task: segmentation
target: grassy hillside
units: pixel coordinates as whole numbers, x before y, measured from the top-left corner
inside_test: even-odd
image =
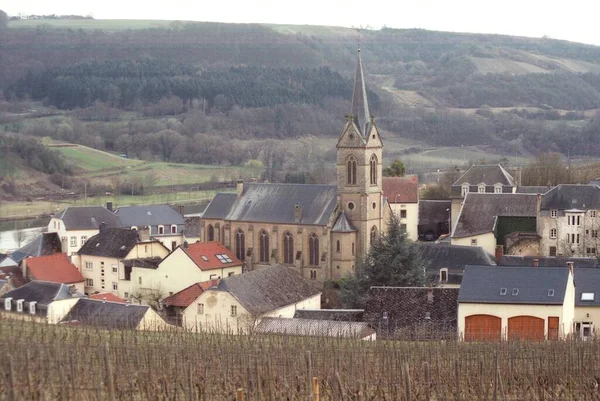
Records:
[[[79,170],[92,171],[119,168],[123,168],[137,165],[141,163],[140,161],[132,160],[85,146],[78,145],[74,146],[58,146],[53,148],[57,150],[73,165]]]

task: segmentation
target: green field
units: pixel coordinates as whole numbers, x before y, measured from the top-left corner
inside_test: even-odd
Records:
[[[78,145],[77,146],[57,147],[55,149],[62,153],[70,163],[71,163],[78,169],[89,171],[93,171],[113,168],[134,166],[139,164],[142,162],[136,160],[132,160],[84,146]]]
[[[47,26],[59,28],[82,29],[122,30],[127,29],[138,29],[161,28],[170,26],[175,21],[159,20],[139,20],[117,19],[106,19],[102,20],[88,19],[40,19],[38,20],[11,20],[8,24],[9,28],[34,28],[40,26]]]

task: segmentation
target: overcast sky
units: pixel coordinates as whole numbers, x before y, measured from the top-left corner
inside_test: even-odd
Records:
[[[330,25],[354,27],[358,26],[406,28],[420,28],[447,31],[493,33],[539,37],[546,35],[553,38],[600,45],[600,25],[597,21],[600,13],[600,0],[502,0],[498,1],[478,0],[302,0],[295,1],[279,0],[174,0],[163,2],[148,0],[98,0],[94,1],[70,0],[0,0],[0,8],[10,15],[25,14],[66,14],[91,15],[98,19],[153,19],[259,23]]]

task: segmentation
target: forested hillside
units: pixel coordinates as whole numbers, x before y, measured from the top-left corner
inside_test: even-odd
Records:
[[[26,122],[8,112],[1,119],[5,130],[43,136],[51,136],[109,150],[125,151],[118,138],[170,129],[190,139],[199,134],[226,140],[230,138],[294,138],[304,135],[330,136],[337,135],[349,106],[357,43],[356,32],[352,29],[328,27],[172,22],[158,28],[129,29],[125,20],[118,29],[109,21],[110,29],[102,29],[102,21],[77,20],[75,29],[62,21],[60,29],[43,20],[34,25],[12,20],[0,37],[0,83],[4,97],[20,115],[30,108],[23,102],[34,101],[68,114],[70,129],[44,130],[52,121]],[[386,28],[361,32],[362,51],[370,89],[372,109],[385,136],[413,139],[430,145],[443,146],[481,145],[501,153],[533,154],[542,151],[558,151],[572,155],[592,156],[599,153],[600,119],[593,117],[600,106],[600,47],[555,40]],[[132,120],[143,117],[168,118],[162,122],[147,123],[144,129],[136,129]],[[105,122],[114,121],[107,129]],[[130,121],[120,125],[116,121]]]

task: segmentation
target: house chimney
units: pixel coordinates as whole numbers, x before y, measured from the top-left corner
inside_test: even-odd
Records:
[[[101,233],[105,231],[107,227],[107,225],[104,221],[100,223],[99,228],[99,232]]]
[[[183,243],[183,248],[186,249],[188,248],[188,243],[189,242],[185,241]]]
[[[495,257],[497,263],[498,261],[498,264],[504,255],[503,246],[501,245],[497,245],[495,249]]]
[[[105,303],[106,303],[106,297],[103,297],[103,298],[102,302]]]
[[[149,226],[145,226],[138,229],[138,233],[139,239],[141,242],[149,241],[150,239],[150,228]]]
[[[109,200],[106,204],[106,209],[112,212],[113,210],[113,203],[110,201]]]
[[[178,205],[178,210],[180,215],[181,214],[183,217],[184,215],[184,205]]]
[[[297,204],[296,203],[294,213],[295,211],[295,221],[296,223],[300,223],[302,218],[302,206],[299,204]]]
[[[535,258],[533,260],[533,267],[539,267],[539,259]]]
[[[236,187],[237,197],[240,198],[243,192],[243,180],[238,178]]]
[[[571,274],[575,273],[574,272],[574,262],[570,261],[568,262],[567,263],[567,267],[568,267]]]

